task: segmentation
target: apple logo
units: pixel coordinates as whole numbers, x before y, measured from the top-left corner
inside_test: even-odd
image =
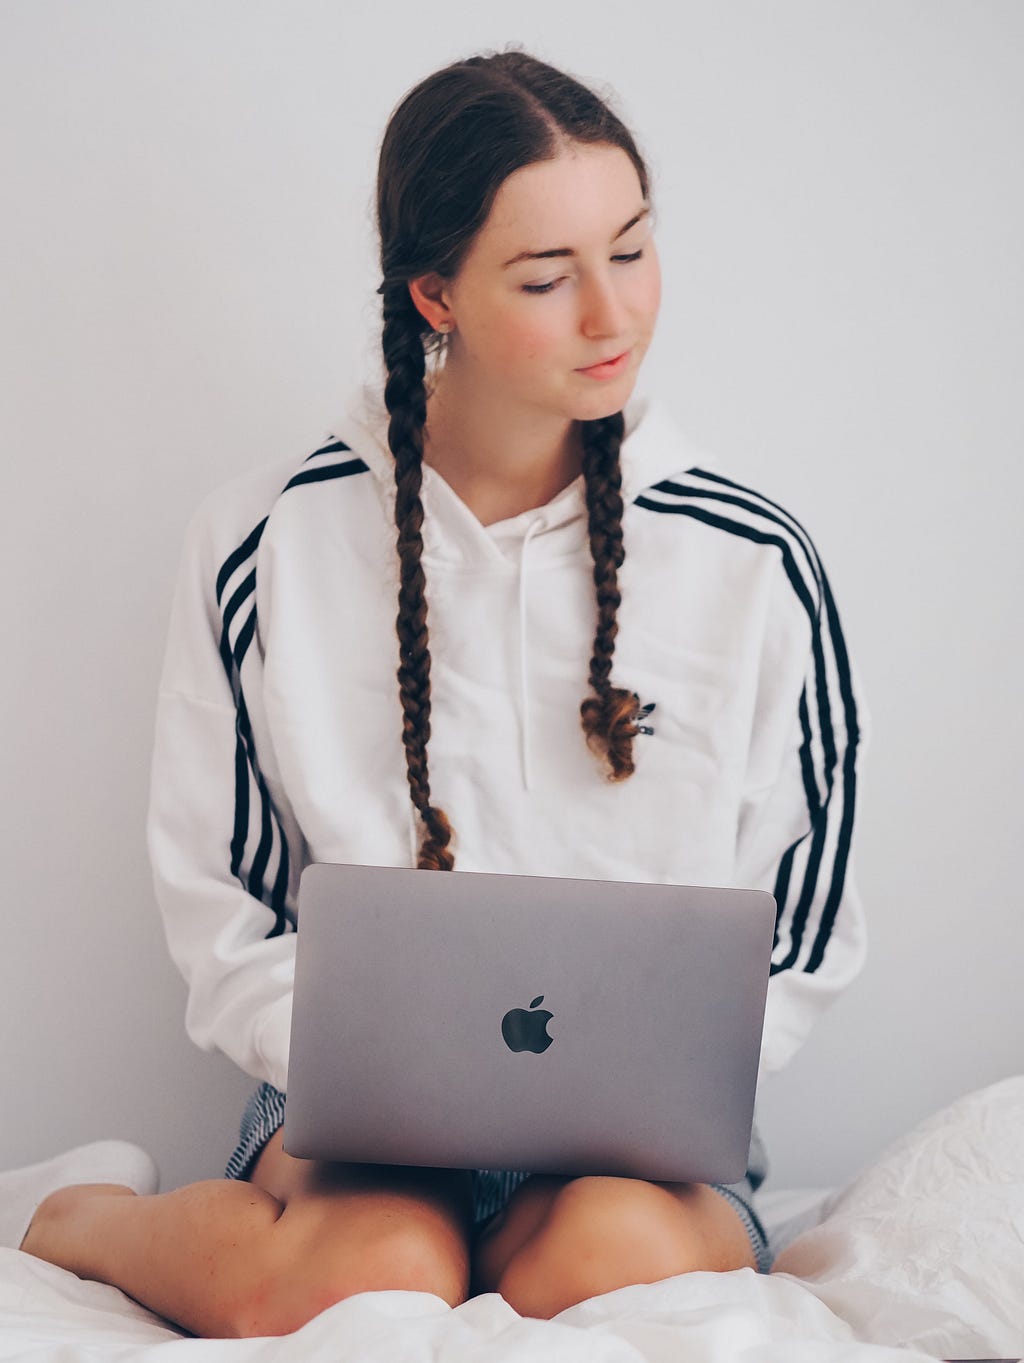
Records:
[[[508,1011],[503,1017],[501,1027],[503,1038],[512,1052],[530,1051],[539,1054],[546,1050],[554,1038],[547,1033],[546,1025],[553,1015],[548,1009],[534,1012],[519,1008]],[[542,995],[535,998],[530,1005],[530,1009],[537,1009],[545,997]]]

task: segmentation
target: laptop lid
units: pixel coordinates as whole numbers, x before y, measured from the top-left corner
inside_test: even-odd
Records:
[[[776,907],[772,894],[758,890],[313,863],[301,873],[284,1150],[304,1158],[442,1167],[526,1170],[575,1176],[598,1173],[676,1181],[735,1182],[746,1173]]]

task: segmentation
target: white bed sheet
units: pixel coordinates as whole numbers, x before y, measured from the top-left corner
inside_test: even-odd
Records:
[[[758,1205],[782,1249],[773,1272],[694,1273],[603,1294],[544,1321],[521,1317],[496,1293],[481,1295],[454,1309],[434,1295],[399,1291],[363,1293],[340,1302],[288,1337],[225,1341],[186,1337],[113,1287],[87,1281],[18,1251],[0,1250],[0,1360],[4,1363],[144,1360],[148,1363],[290,1363],[397,1363],[440,1360],[444,1363],[679,1363],[862,1363],[1024,1355],[1024,1076],[970,1094],[908,1134],[846,1188],[766,1194]]]

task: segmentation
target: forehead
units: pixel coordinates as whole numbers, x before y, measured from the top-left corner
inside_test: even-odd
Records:
[[[488,217],[474,241],[472,254],[481,260],[502,262],[520,251],[583,246],[594,242],[603,245],[644,205],[638,173],[629,156],[620,147],[574,145],[551,160],[535,163],[513,172],[501,185]]]

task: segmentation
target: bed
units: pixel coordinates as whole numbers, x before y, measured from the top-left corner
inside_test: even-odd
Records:
[[[188,1337],[111,1286],[90,1282],[17,1251],[0,1250],[0,1360],[59,1362],[145,1360],[149,1363],[358,1363],[441,1360],[445,1363],[670,1363],[754,1363],[864,1363],[1024,1355],[1024,1075],[970,1093],[913,1129],[844,1188],[766,1192],[757,1204],[780,1250],[773,1272],[695,1273],[611,1292],[572,1307],[549,1321],[521,1317],[496,1293],[480,1295],[453,1309],[435,1295],[400,1291],[363,1293],[340,1302],[288,1337],[224,1341]]]

